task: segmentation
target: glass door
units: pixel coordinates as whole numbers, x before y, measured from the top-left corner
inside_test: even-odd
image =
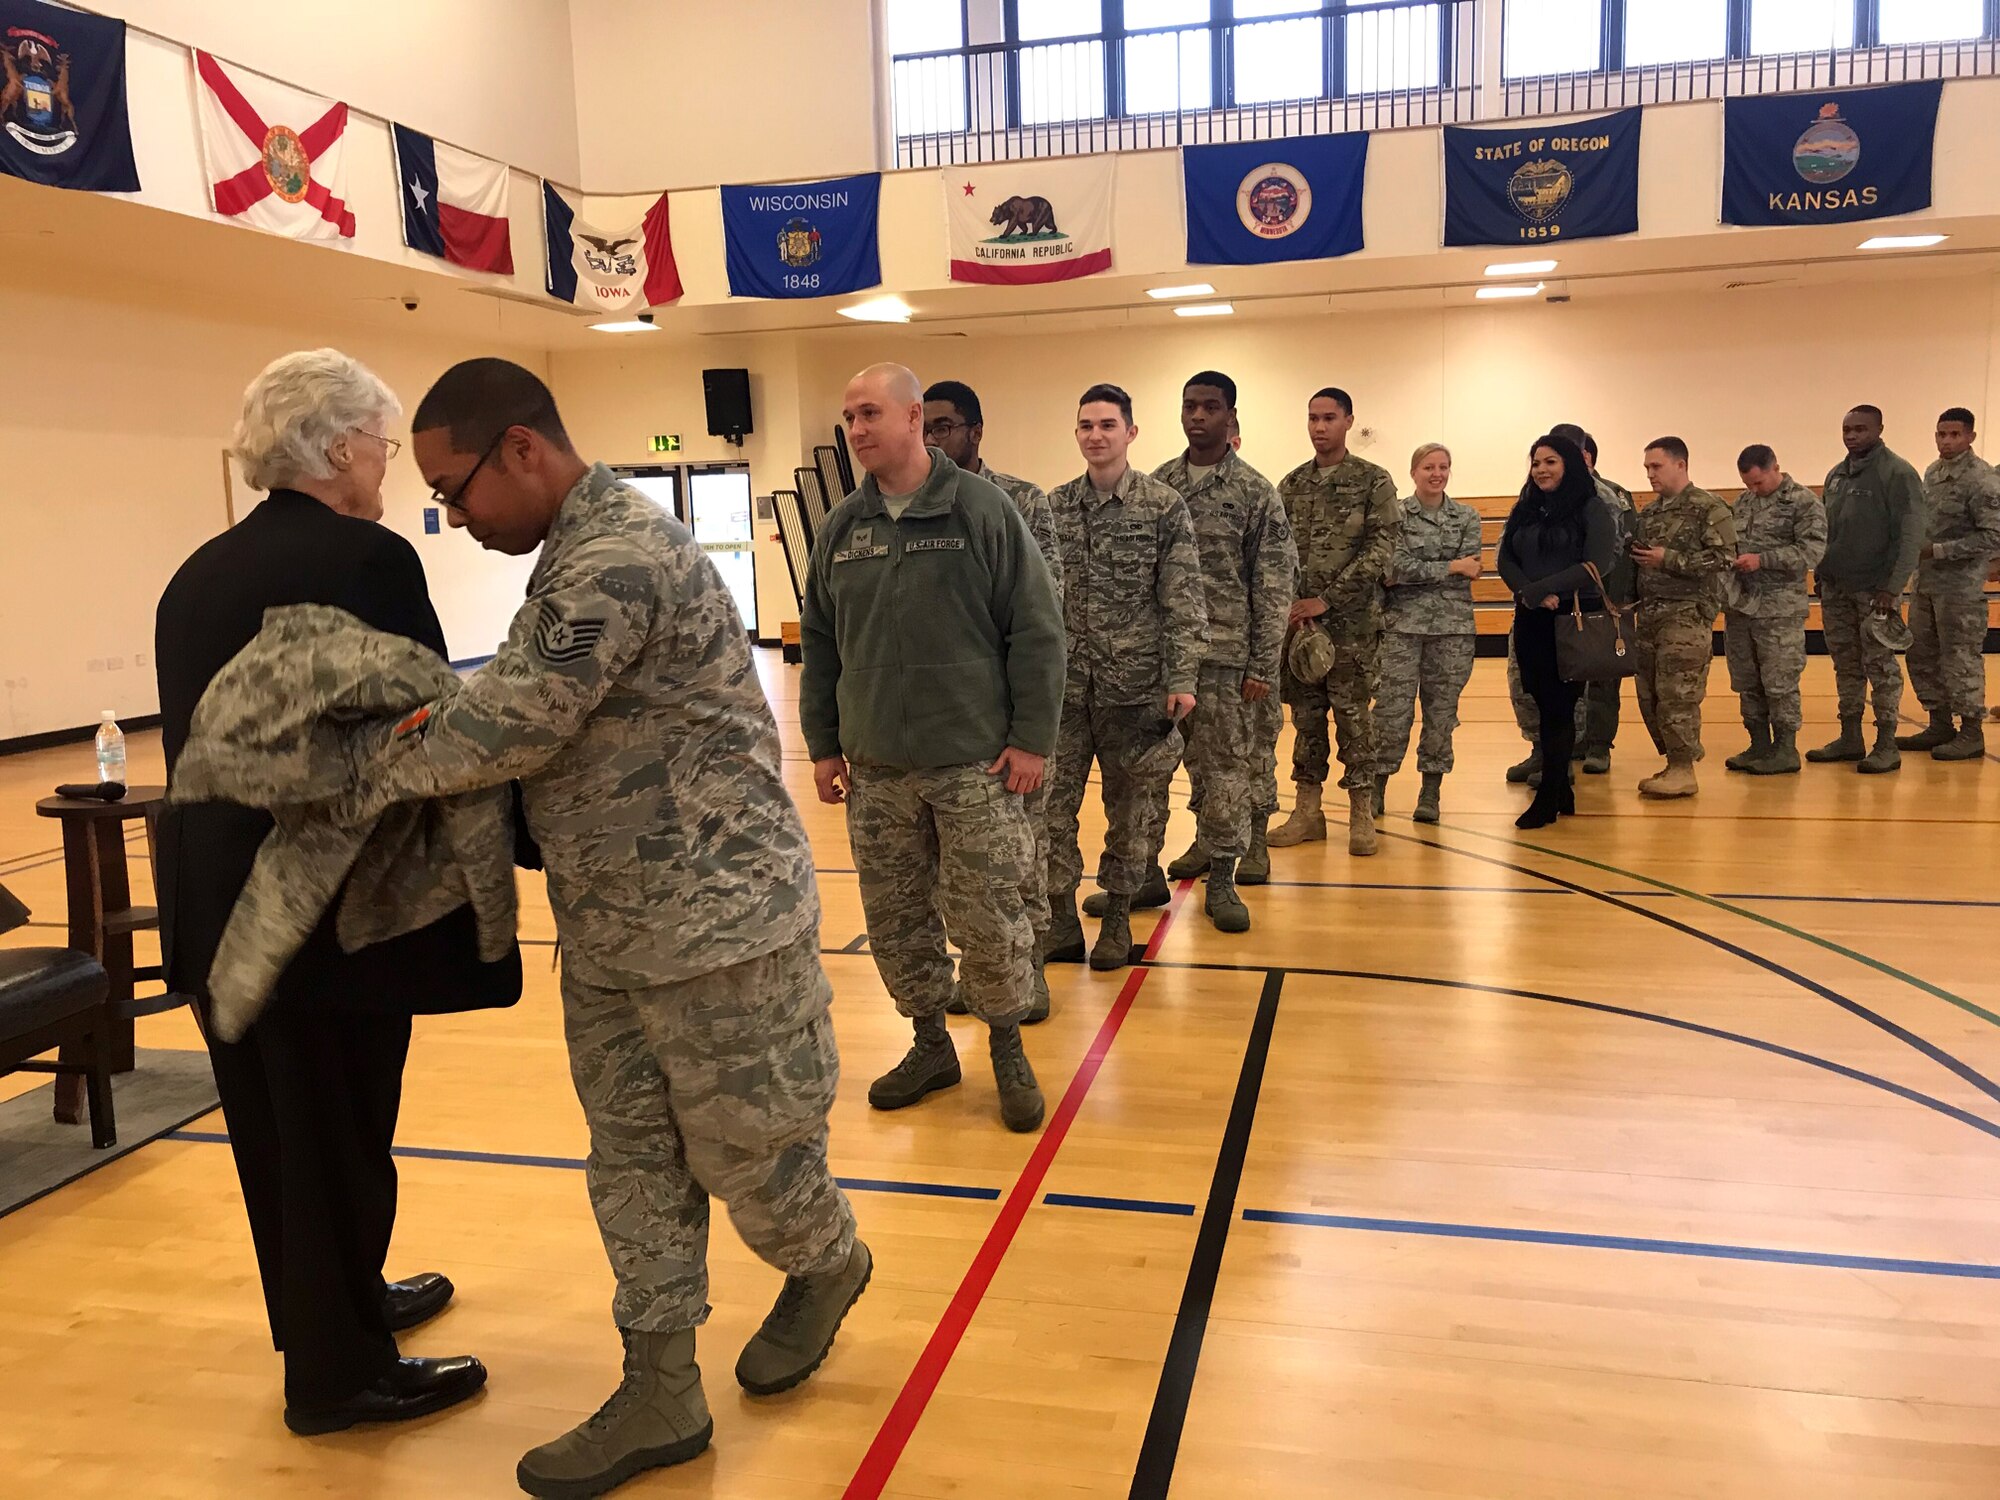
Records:
[[[750,470],[745,464],[687,466],[688,499],[693,537],[714,562],[732,594],[747,632],[754,638],[759,635],[753,539],[753,500]]]
[[[620,478],[651,498],[676,519],[686,524],[687,514],[682,466],[677,465],[647,465],[643,466],[619,466],[614,470]]]

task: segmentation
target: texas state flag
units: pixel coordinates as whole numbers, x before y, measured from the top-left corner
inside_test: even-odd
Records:
[[[401,202],[404,243],[411,248],[473,270],[511,275],[513,269],[507,206],[508,168],[504,163],[473,155],[397,123],[392,126]]]

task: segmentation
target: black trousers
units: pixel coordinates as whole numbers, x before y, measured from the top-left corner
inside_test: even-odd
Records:
[[[336,1404],[383,1376],[399,1355],[385,1320],[383,1267],[396,1216],[397,1176],[391,1152],[411,1031],[410,1017],[324,1007],[309,1001],[273,1004],[239,1044],[210,1040],[210,1055],[248,1213],[275,1348],[284,1352],[286,1402],[303,1408]]]
[[[1548,801],[1569,784],[1570,763],[1575,741],[1575,710],[1582,692],[1581,685],[1563,681],[1556,662],[1555,627],[1560,612],[1517,607],[1513,625],[1515,652],[1524,688],[1535,701],[1540,714],[1540,730],[1537,746],[1542,758],[1541,800]]]

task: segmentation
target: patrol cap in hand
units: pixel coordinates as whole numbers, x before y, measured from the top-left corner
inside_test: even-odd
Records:
[[[1896,653],[1907,653],[1913,642],[1913,633],[1900,612],[1892,610],[1884,613],[1874,613],[1869,616],[1864,628],[1877,643]]]
[[[1149,723],[1126,767],[1127,772],[1140,776],[1170,775],[1179,762],[1185,747],[1185,741],[1177,722],[1163,716]]]
[[[1288,666],[1295,681],[1308,685],[1322,683],[1334,667],[1335,651],[1331,638],[1321,626],[1309,623],[1301,626],[1294,636],[1288,652]]]

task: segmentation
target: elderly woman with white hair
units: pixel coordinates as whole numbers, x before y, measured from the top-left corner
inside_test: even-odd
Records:
[[[519,951],[498,964],[481,965],[469,907],[430,927],[351,955],[341,952],[330,915],[281,976],[267,1009],[238,1044],[209,1039],[213,1069],[244,1196],[274,1344],[284,1353],[287,1426],[312,1434],[435,1413],[476,1393],[486,1376],[476,1358],[401,1359],[393,1334],[437,1314],[453,1295],[450,1281],[433,1273],[388,1285],[381,1274],[394,1223],[397,1183],[391,1151],[413,1014],[511,1005],[521,990]],[[288,354],[268,366],[247,388],[232,451],[249,484],[267,495],[237,526],[201,546],[176,573],[157,606],[156,661],[169,788],[196,706],[214,675],[257,635],[266,608],[306,603],[332,606],[445,654],[446,645],[415,548],[380,522],[385,469],[399,448],[397,397],[367,368],[333,349]],[[265,813],[229,804],[170,805],[162,822],[159,873],[166,982],[206,1012],[207,978],[221,935],[272,820]]]
[[[1417,448],[1411,462],[1413,493],[1401,502],[1402,527],[1386,580],[1383,636],[1375,707],[1377,761],[1373,808],[1379,817],[1385,809],[1387,781],[1402,765],[1411,738],[1416,705],[1421,700],[1423,725],[1417,760],[1423,783],[1413,815],[1416,822],[1435,823],[1440,816],[1441,779],[1453,768],[1453,737],[1458,720],[1458,702],[1473,670],[1476,640],[1471,585],[1481,574],[1482,531],[1477,511],[1446,496],[1453,459],[1444,444],[1431,442]]]

